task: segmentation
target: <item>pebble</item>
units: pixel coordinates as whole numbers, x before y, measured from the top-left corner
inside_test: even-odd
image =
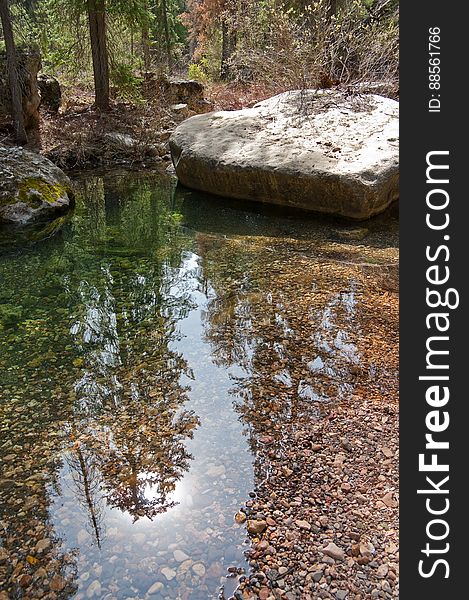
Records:
[[[94,580],[88,587],[86,593],[87,598],[100,597],[101,595],[101,585],[99,581],[98,580]]]
[[[394,456],[394,452],[389,448],[387,447],[383,447],[382,446],[381,451],[387,458],[391,458]]]
[[[171,581],[176,575],[176,571],[168,567],[163,567],[161,570],[161,572],[168,581]]]
[[[77,536],[77,540],[78,544],[82,544],[89,539],[89,536],[86,530],[82,529],[78,532]]]
[[[388,573],[389,569],[387,565],[386,564],[382,564],[377,568],[376,575],[378,578],[382,579],[386,577]]]
[[[189,559],[189,556],[184,552],[178,549],[173,552],[174,559],[177,560],[175,561],[181,563]]]
[[[156,594],[162,590],[164,589],[164,585],[160,582],[156,581],[147,591],[147,594],[150,595]]]
[[[241,524],[245,522],[247,518],[246,514],[244,512],[240,511],[238,511],[235,515],[235,519],[236,523]]]
[[[398,502],[395,500],[393,492],[389,492],[380,500],[389,508],[395,508],[398,506]]]
[[[50,589],[54,591],[61,591],[65,588],[66,584],[66,580],[62,577],[59,575],[54,575],[50,580],[49,585]]]
[[[201,563],[197,563],[192,566],[192,571],[197,575],[200,577],[202,577],[204,576],[206,571],[205,566]]]
[[[335,544],[336,543],[330,542],[326,547],[322,549],[322,552],[331,558],[342,561],[345,560],[345,555],[344,551]]]
[[[267,527],[267,525],[266,521],[262,520],[248,520],[247,523],[247,529],[249,533],[254,535],[262,533]]]
[[[50,539],[48,538],[44,538],[40,540],[37,543],[35,548],[37,552],[41,552],[48,549],[50,546]]]
[[[215,478],[219,477],[225,474],[226,470],[224,465],[213,465],[208,469],[206,473],[208,477]]]

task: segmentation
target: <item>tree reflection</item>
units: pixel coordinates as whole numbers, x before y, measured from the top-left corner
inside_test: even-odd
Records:
[[[55,589],[60,598],[72,597],[76,591],[76,554],[68,548],[75,538],[74,525],[59,515],[78,502],[87,514],[88,528],[99,549],[105,536],[103,516],[107,505],[129,513],[134,520],[143,517],[152,518],[172,505],[168,494],[188,467],[191,458],[184,445],[197,425],[197,417],[183,409],[188,396],[179,379],[191,375],[183,358],[171,348],[177,338],[177,322],[192,308],[180,267],[182,251],[192,244],[178,225],[177,209],[172,203],[169,182],[156,187],[153,180],[142,180],[89,178],[82,186],[84,209],[79,201],[73,220],[65,224],[59,236],[46,240],[25,255],[9,253],[0,270],[3,285],[0,300],[15,308],[13,318],[0,324],[0,362],[4,375],[0,412],[2,430],[0,492],[4,530],[2,534],[0,569],[1,588],[14,598],[44,598]],[[44,580],[52,582],[51,590],[41,587]],[[179,293],[170,293],[175,285]]]
[[[376,366],[376,357],[369,354],[371,331],[383,345],[385,335],[391,349],[395,343],[397,320],[383,332],[373,325],[377,315],[366,309],[373,303],[379,311],[382,290],[378,279],[374,290],[369,270],[364,270],[362,264],[347,260],[326,260],[322,257],[328,252],[327,240],[321,239],[321,248],[314,239],[310,241],[283,240],[264,237],[220,239],[207,235],[197,237],[205,277],[215,292],[206,312],[206,336],[213,348],[216,363],[227,366],[240,366],[244,373],[236,378],[234,390],[236,407],[244,421],[255,434],[251,441],[254,445],[261,434],[272,433],[305,414],[321,416],[329,403],[350,398],[359,386],[370,385],[373,378],[372,362]],[[329,245],[338,256],[336,243]]]
[[[76,496],[84,508],[87,514],[92,538],[94,538],[99,549],[101,548],[103,523],[103,504],[101,492],[101,475],[94,455],[77,439],[76,431],[71,434],[72,438],[76,440],[69,452],[66,455],[66,460],[71,473],[75,488]]]
[[[190,296],[181,292],[184,288],[184,276],[178,270],[181,253],[180,239],[167,235],[172,226],[171,214],[155,204],[151,189],[140,186],[129,202],[121,203],[119,195],[112,190],[107,194],[105,186],[95,186],[86,190],[93,195],[91,204],[97,214],[104,214],[92,231],[93,240],[105,241],[106,249],[98,264],[94,263],[88,274],[80,273],[78,311],[71,332],[82,357],[83,372],[75,387],[77,398],[74,428],[79,429],[78,438],[91,454],[102,479],[100,491],[109,506],[129,513],[134,520],[144,516],[151,519],[174,505],[167,497],[188,466],[191,458],[183,445],[198,424],[197,417],[181,408],[187,399],[186,391],[179,383],[183,374],[189,375],[186,363],[171,347],[177,336],[177,321],[191,309]],[[174,285],[178,291],[177,296],[169,292]]]

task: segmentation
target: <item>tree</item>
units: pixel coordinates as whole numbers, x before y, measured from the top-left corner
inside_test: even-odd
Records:
[[[105,0],[87,0],[87,8],[92,56],[95,92],[95,103],[96,107],[104,111],[109,110],[110,105],[109,82],[109,59],[107,47],[106,20],[106,11]]]
[[[6,51],[7,65],[7,70],[12,106],[12,117],[14,122],[16,139],[21,145],[27,143],[27,135],[25,130],[23,109],[22,104],[22,96],[18,73],[18,68],[16,54],[16,49],[14,39],[8,0],[0,0],[0,14]]]

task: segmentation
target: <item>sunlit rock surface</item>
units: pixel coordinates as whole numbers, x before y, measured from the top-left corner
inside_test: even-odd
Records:
[[[66,211],[73,201],[73,194],[71,182],[65,174],[49,160],[34,153],[20,148],[10,148],[0,147],[0,221],[21,224],[27,224],[34,220],[55,218],[58,214]]]
[[[252,108],[235,111],[219,111],[193,117],[180,124],[170,139],[171,152],[178,179],[187,187],[227,197],[265,202],[358,219],[365,219],[383,211],[399,197],[398,128],[398,102],[375,95],[346,94],[342,92],[306,90],[284,93],[259,103]]]

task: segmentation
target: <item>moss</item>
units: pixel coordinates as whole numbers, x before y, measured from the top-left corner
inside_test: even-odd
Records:
[[[42,204],[42,202],[46,202],[50,204],[54,204],[67,195],[68,191],[64,185],[58,184],[51,184],[39,178],[30,177],[22,181],[19,187],[18,194],[18,200],[33,208],[36,208]]]
[[[22,307],[9,304],[0,304],[0,324],[6,327],[15,327],[22,318]]]

